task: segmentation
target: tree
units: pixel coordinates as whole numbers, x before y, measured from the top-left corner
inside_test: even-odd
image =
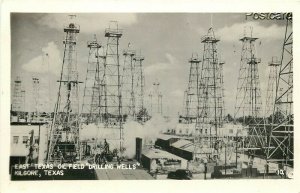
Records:
[[[137,114],[137,120],[142,121],[146,120],[149,116],[148,112],[146,108],[142,108]]]
[[[225,120],[227,120],[229,122],[233,122],[234,121],[233,117],[229,114],[227,116],[226,114]]]

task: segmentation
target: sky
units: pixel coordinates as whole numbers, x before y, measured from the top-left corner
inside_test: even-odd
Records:
[[[95,33],[99,41],[105,44],[104,30],[108,27],[109,21],[118,21],[119,28],[123,29],[123,35],[120,40],[120,51],[126,48],[130,42],[131,48],[141,53],[145,58],[144,62],[145,84],[145,95],[147,96],[156,80],[160,82],[160,89],[163,95],[163,111],[165,115],[176,116],[183,109],[183,96],[188,84],[189,66],[188,59],[196,52],[202,59],[203,49],[201,37],[207,34],[208,28],[213,27],[216,35],[220,40],[217,46],[220,60],[225,61],[224,69],[225,108],[227,113],[234,115],[235,99],[242,44],[239,40],[243,35],[244,27],[249,26],[253,27],[253,36],[259,38],[256,45],[257,55],[261,60],[259,71],[262,94],[262,102],[265,103],[265,99],[269,68],[268,64],[273,56],[280,58],[284,35],[285,21],[269,20],[254,20],[249,17],[246,21],[245,13],[77,13],[75,21],[80,27],[77,44],[77,60],[79,75],[79,80],[85,81],[88,53],[87,42],[93,39]],[[63,51],[63,42],[64,37],[63,26],[69,23],[68,13],[11,13],[11,87],[13,92],[13,81],[17,75],[21,77],[26,94],[26,109],[30,111],[33,107],[32,102],[32,76],[40,78],[40,98],[44,109],[53,109],[57,94],[58,86],[57,82],[62,63]],[[45,61],[46,52],[49,57],[49,66]],[[84,88],[84,83],[80,86],[81,94]],[[122,64],[123,56],[119,58]]]

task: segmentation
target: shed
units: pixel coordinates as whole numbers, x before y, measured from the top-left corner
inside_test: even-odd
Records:
[[[171,153],[172,153],[187,160],[193,160],[193,156],[194,148],[193,142],[192,142],[188,140],[181,139],[171,145]]]
[[[144,150],[144,152],[142,155],[141,161],[143,165],[143,167],[148,169],[151,172],[156,171],[165,172],[169,171],[173,171],[177,169],[186,169],[187,167],[187,160],[175,155],[163,150],[159,149],[149,148],[151,149]]]

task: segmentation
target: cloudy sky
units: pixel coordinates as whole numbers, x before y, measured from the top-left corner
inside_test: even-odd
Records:
[[[221,40],[218,44],[218,50],[221,60],[225,61],[224,69],[225,103],[227,113],[233,114],[241,50],[241,44],[238,40],[243,34],[244,26],[252,26],[254,35],[259,38],[256,49],[258,56],[263,61],[259,65],[262,94],[262,99],[264,104],[269,69],[268,63],[274,55],[280,57],[284,33],[284,21],[274,21],[270,20],[258,21],[250,19],[245,20],[245,13],[236,13],[232,14],[218,13],[211,14],[205,13],[106,13],[94,14],[88,13],[77,14],[76,23],[80,25],[80,32],[77,45],[77,55],[80,80],[85,80],[88,53],[87,42],[91,40],[95,33],[100,41],[105,45],[104,29],[108,27],[109,21],[116,19],[119,23],[119,27],[123,29],[123,35],[119,43],[122,51],[130,43],[132,49],[140,51],[145,56],[144,65],[146,84],[146,95],[150,90],[154,81],[158,79],[163,97],[164,114],[175,115],[182,109],[184,91],[187,87],[188,81],[189,65],[188,61],[193,52],[202,57],[203,51],[203,46],[200,41],[212,24],[216,35]],[[21,77],[28,101],[32,98],[32,75],[41,78],[41,95],[44,101],[44,105],[49,97],[52,103],[56,100],[58,75],[60,71],[63,52],[63,46],[62,42],[64,38],[63,25],[69,23],[68,14],[17,13],[11,13],[11,55],[12,81],[17,76]],[[49,56],[49,67],[45,60],[46,52]],[[26,108],[30,110],[32,105],[28,102]],[[83,84],[80,89],[83,91]]]

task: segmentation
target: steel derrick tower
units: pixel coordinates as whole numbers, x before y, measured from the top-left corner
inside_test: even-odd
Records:
[[[272,57],[272,61],[268,63],[269,69],[269,74],[267,90],[267,94],[265,110],[265,116],[266,120],[270,115],[274,114],[273,113],[276,91],[276,82],[278,78],[280,63],[280,62],[276,57]]]
[[[33,105],[32,114],[32,118],[36,120],[34,121],[38,121],[39,120],[40,110],[40,79],[36,77],[32,77],[33,96]]]
[[[119,140],[119,149],[121,153],[123,146],[123,124],[124,120],[122,109],[121,81],[121,72],[119,56],[119,40],[122,36],[122,30],[118,28],[118,23],[115,21],[111,21],[108,28],[105,29],[105,36],[107,40],[106,45],[104,65],[103,76],[103,91],[101,97],[100,108],[104,111],[103,117],[104,127],[114,130],[118,130],[119,136],[110,138],[110,140]]]
[[[242,49],[241,56],[239,73],[237,90],[234,119],[243,118],[243,123],[247,125],[257,123],[259,118],[261,117],[262,104],[261,99],[261,93],[260,86],[258,69],[258,65],[261,61],[261,59],[256,57],[255,42],[258,38],[252,37],[252,28],[250,28],[250,32],[247,32],[245,27],[244,37],[239,40],[242,42]]]
[[[101,94],[103,91],[103,86],[102,82],[103,76],[103,67],[105,56],[99,52],[101,52],[101,44],[97,40],[96,34],[93,40],[86,43],[89,50],[88,59],[87,70],[86,75],[84,92],[82,108],[81,113],[82,117],[85,117],[87,123],[91,123],[91,122],[95,123],[102,122],[103,109],[100,108],[101,98]]]
[[[150,102],[151,116],[155,115],[155,114],[159,115],[163,115],[162,108],[163,103],[162,102],[162,98],[163,96],[159,88],[160,84],[161,83],[156,80],[156,82],[153,82],[152,87],[153,88],[149,95],[151,98]]]
[[[214,33],[213,28],[209,28],[207,36],[202,37],[202,42],[204,45],[204,49],[201,70],[201,75],[199,85],[199,102],[198,111],[199,115],[197,119],[197,125],[196,129],[199,129],[200,134],[208,135],[208,132],[217,136],[218,134],[218,128],[223,126],[224,113],[223,84],[223,77],[222,66],[224,63],[220,63],[217,48],[217,43],[220,40],[216,38]]]
[[[218,129],[223,126],[224,112],[223,85],[223,73],[222,71],[224,62],[219,62],[219,58],[218,54],[217,45],[219,39],[215,37],[214,33],[213,28],[210,28],[207,35],[204,36],[200,39],[204,46],[203,55],[200,73],[200,78],[198,81],[198,86],[197,93],[198,99],[197,112],[197,116],[195,128],[195,135],[194,142],[195,146],[194,153],[207,156],[206,151],[206,153],[202,152],[202,147],[212,148],[217,141],[218,137]]]
[[[268,146],[266,154],[269,161],[277,161],[281,162],[285,164],[293,165],[294,153],[294,127],[293,98],[293,40],[292,23],[292,19],[288,18],[286,22],[286,27],[283,45],[282,50],[281,60],[279,70],[278,78],[276,82],[276,94],[273,115],[273,121],[272,121],[270,134],[268,138]]]
[[[134,60],[135,52],[136,51],[127,49],[123,51],[124,60],[124,64],[122,72],[122,98],[123,114],[128,117],[129,117],[134,120],[136,119],[136,105],[135,86],[136,78]]]
[[[51,127],[47,158],[47,163],[59,161],[61,156],[69,156],[71,162],[74,162],[77,155],[79,155],[79,114],[78,91],[78,84],[80,83],[78,80],[76,45],[77,35],[80,30],[79,25],[75,24],[72,20],[75,16],[71,14],[71,21],[68,25],[64,27],[65,37],[64,42],[63,40],[64,48],[63,61],[61,71],[59,83],[58,95],[54,111],[54,116]]]
[[[201,61],[198,57],[198,55],[194,55],[194,53],[189,61],[190,65],[189,79],[188,86],[186,93],[185,110],[185,121],[188,123],[195,122],[197,115],[198,97],[198,90],[196,90],[200,87],[198,86],[200,79],[200,69],[199,65]]]
[[[140,116],[138,117],[137,117],[141,122],[145,122],[146,120],[146,119],[145,115],[146,111],[144,103],[144,94],[145,80],[143,66],[143,62],[145,58],[141,54],[139,55],[135,55],[135,57],[133,59],[135,63],[136,75],[136,113]]]
[[[253,31],[252,27],[248,28],[245,27],[244,32],[244,36],[239,40],[242,42],[242,46],[240,66],[239,73],[237,90],[235,108],[235,112],[234,116],[235,120],[239,120],[241,122],[247,127],[248,131],[248,137],[245,143],[246,148],[251,151],[259,149],[265,147],[266,143],[266,129],[264,125],[264,120],[262,112],[262,104],[260,83],[259,76],[258,65],[261,61],[261,59],[257,57],[257,52],[255,48],[255,43],[258,38],[252,36]]]
[[[25,92],[26,91],[22,90],[22,81],[20,77],[18,76],[17,76],[14,82],[13,95],[12,101],[12,105],[11,110],[17,112],[18,116],[22,111],[25,112]]]

